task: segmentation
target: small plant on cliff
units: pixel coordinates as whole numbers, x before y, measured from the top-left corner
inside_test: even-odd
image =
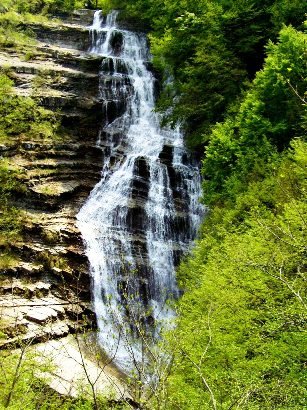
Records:
[[[11,136],[21,139],[25,139],[26,138],[43,140],[57,138],[57,132],[59,128],[59,124],[57,114],[51,111],[41,107],[38,104],[33,98],[27,97],[20,97],[15,94],[13,87],[14,81],[5,74],[0,74],[0,126],[1,140],[4,142],[9,142]]]
[[[21,233],[23,216],[21,211],[12,205],[12,196],[16,193],[20,193],[25,191],[25,188],[19,179],[20,175],[20,171],[10,167],[9,162],[2,159],[0,162],[0,244],[8,244],[12,241],[14,241],[19,238]]]

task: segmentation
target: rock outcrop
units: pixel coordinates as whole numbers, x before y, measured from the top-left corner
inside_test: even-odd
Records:
[[[28,342],[34,343],[63,337],[78,330],[95,326],[95,318],[90,305],[90,281],[88,264],[79,230],[76,225],[76,214],[99,178],[103,160],[103,149],[95,146],[102,119],[102,105],[98,97],[99,79],[98,75],[102,59],[87,52],[89,41],[89,32],[87,26],[93,18],[93,11],[76,12],[66,23],[31,24],[31,30],[36,34],[37,42],[21,51],[9,49],[0,49],[0,67],[9,72],[14,81],[16,93],[21,96],[32,96],[44,107],[60,113],[62,134],[59,140],[51,140],[39,134],[28,140],[22,137],[16,138],[0,146],[0,156],[5,157],[20,171],[20,178],[27,188],[23,194],[16,193],[15,203],[24,213],[23,239],[11,245],[14,258],[6,267],[3,263],[0,279],[0,348],[12,348]]]

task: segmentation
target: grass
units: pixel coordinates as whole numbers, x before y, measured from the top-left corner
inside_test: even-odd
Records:
[[[21,238],[24,217],[24,213],[13,205],[13,198],[16,193],[23,195],[26,191],[26,188],[22,181],[22,171],[16,166],[6,159],[2,159],[0,162],[0,245],[7,246],[15,242]],[[5,263],[8,263],[8,260],[3,259]]]
[[[13,268],[17,266],[20,261],[20,259],[17,255],[10,251],[6,251],[1,255],[0,262],[0,270],[8,269],[9,268]]]

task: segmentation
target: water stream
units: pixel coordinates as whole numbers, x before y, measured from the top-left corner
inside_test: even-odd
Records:
[[[175,275],[175,266],[194,238],[202,215],[202,208],[199,203],[200,187],[199,169],[186,150],[179,128],[175,130],[161,128],[158,114],[154,112],[155,102],[155,78],[148,67],[150,58],[145,35],[118,28],[116,24],[117,12],[112,12],[105,18],[97,10],[90,31],[92,42],[90,52],[103,56],[100,75],[99,95],[103,106],[103,120],[97,143],[103,151],[104,158],[101,179],[78,214],[78,225],[85,242],[93,280],[93,296],[99,331],[99,343],[117,365],[127,371],[135,363],[144,359],[139,336],[141,332],[156,337],[158,330],[174,316],[167,301],[178,296]]]

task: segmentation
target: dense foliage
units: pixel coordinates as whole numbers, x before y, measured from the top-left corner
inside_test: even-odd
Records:
[[[303,141],[306,130],[306,104],[305,97],[307,69],[306,62],[306,35],[289,26],[281,30],[277,44],[269,43],[266,49],[268,54],[264,64],[239,104],[228,112],[225,121],[214,126],[210,135],[203,163],[204,185],[204,202],[211,205],[210,213],[204,223],[200,239],[192,256],[181,268],[179,278],[186,293],[177,306],[179,314],[176,331],[169,336],[174,360],[174,366],[167,385],[164,404],[166,408],[203,409],[209,408],[284,409],[306,407],[306,318],[306,210],[307,144]]]
[[[306,325],[306,228],[307,206],[306,202],[307,152],[307,143],[295,139],[289,152],[268,166],[265,179],[250,181],[243,192],[237,195],[231,207],[214,207],[204,225],[202,237],[196,246],[192,257],[181,267],[180,274],[181,286],[187,290],[179,305],[178,327],[172,335],[171,345],[175,348],[175,364],[169,383],[168,397],[170,408],[212,408],[215,401],[217,408],[277,409],[302,408],[306,406]]]
[[[44,14],[49,13],[66,12],[74,10],[76,8],[85,6],[83,1],[75,0],[20,0],[15,1],[9,0],[3,0],[0,7],[0,11],[11,11],[13,10],[19,13],[31,13],[35,14],[42,13]]]
[[[300,0],[268,0],[256,2],[251,0],[128,0],[106,0],[99,3],[107,10],[112,7],[122,9],[122,17],[148,30],[155,66],[163,79],[158,107],[169,122],[182,122],[188,140],[203,158],[203,200],[210,208],[193,253],[180,267],[178,279],[184,295],[178,303],[177,327],[167,335],[169,353],[173,359],[169,376],[160,387],[160,392],[148,407],[163,409],[299,409],[307,407],[306,352],[306,290],[307,150],[306,133],[307,37],[303,29],[304,14],[307,10],[307,3]],[[48,134],[52,137],[57,129],[49,113],[38,107],[33,99],[17,97],[12,91],[12,79],[5,75],[0,75],[0,133],[6,142],[11,138],[35,138]],[[0,44],[11,48],[27,42],[30,34],[20,29],[20,21],[31,13],[55,13],[69,11],[82,3],[72,0],[17,1],[5,0],[0,5]],[[10,203],[12,196],[21,189],[18,171],[2,161],[0,171],[0,192],[2,220],[0,228],[6,235],[16,231],[14,224],[18,220]],[[63,403],[64,408],[82,408],[83,404]],[[31,389],[32,398],[37,390],[36,380]],[[16,406],[22,393],[16,393]]]
[[[265,46],[269,39],[275,41],[283,24],[291,24],[295,27],[301,28],[307,8],[306,3],[298,1],[280,0],[267,0],[263,2],[256,2],[249,0],[202,0],[198,1],[182,0],[176,2],[169,0],[138,0],[128,1],[110,0],[111,6],[123,9],[125,18],[130,17],[132,21],[142,19],[144,25],[150,28],[151,46],[156,66],[162,70],[165,83],[159,103],[160,110],[167,111],[170,121],[181,121],[187,132],[188,140],[191,145],[196,145],[208,140],[211,128],[214,123],[223,119],[228,109],[233,105],[241,90],[246,89],[247,83],[261,67],[265,54]]]
[[[304,117],[306,113],[306,105],[303,101],[304,92],[307,86],[306,73],[306,35],[289,27],[281,30],[278,44],[269,43],[267,47],[268,56],[265,61],[264,68],[258,72],[250,88],[246,93],[235,115],[229,115],[224,123],[215,125],[210,136],[210,142],[206,149],[205,159],[203,163],[205,202],[209,204],[218,200],[235,197],[240,190],[245,190],[249,180],[264,177],[268,171],[267,166],[273,160],[287,147],[292,139],[304,135]]]
[[[204,222],[201,237],[192,256],[180,269],[180,282],[186,292],[179,304],[179,316],[176,330],[170,337],[170,345],[175,349],[174,366],[167,390],[166,407],[190,409],[200,408],[297,409],[306,407],[306,315],[307,311],[306,288],[306,208],[307,146],[304,137],[306,130],[306,103],[305,99],[307,70],[306,61],[306,35],[289,26],[281,30],[277,44],[269,43],[267,47],[268,54],[262,70],[258,72],[248,91],[244,93],[241,103],[229,113],[225,121],[214,126],[206,149],[203,163],[204,185],[204,202],[211,205],[209,216]]]
[[[203,165],[204,186],[203,200],[210,208],[193,253],[179,269],[179,284],[185,292],[178,304],[177,327],[167,336],[173,365],[170,376],[162,386],[157,408],[176,409],[298,409],[307,407],[306,352],[306,229],[307,209],[306,205],[307,151],[306,135],[307,37],[302,28],[307,6],[304,2],[276,1],[255,2],[247,1],[151,1],[136,0],[123,3],[112,1],[113,5],[124,8],[125,15],[134,18],[141,15],[149,30],[155,65],[163,74],[165,80],[158,107],[167,113],[171,121],[181,121],[185,127],[188,141],[199,148],[205,142]]]

